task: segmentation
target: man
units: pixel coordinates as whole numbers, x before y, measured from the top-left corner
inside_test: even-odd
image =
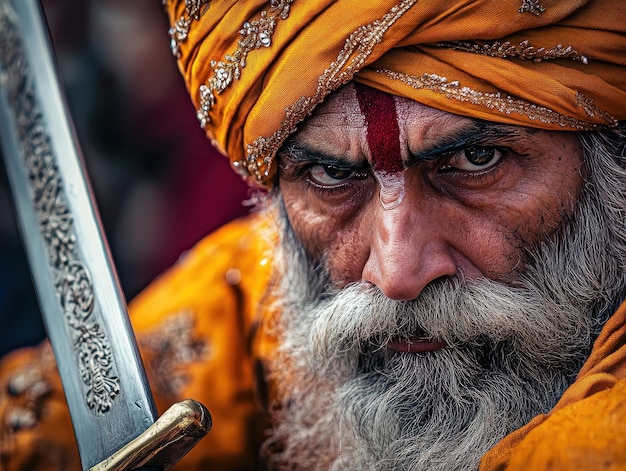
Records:
[[[198,398],[212,410],[215,430],[181,464],[179,469],[246,469],[253,465],[275,469],[625,469],[626,287],[626,135],[620,120],[626,120],[624,6],[611,1],[567,2],[375,2],[227,2],[203,1],[166,3],[173,24],[172,45],[204,129],[240,172],[268,190],[259,214],[226,227],[203,241],[181,263],[146,290],[131,305],[133,320],[160,407],[186,396]],[[16,469],[72,462],[66,435],[50,433],[51,420],[66,420],[56,380],[46,368],[28,366],[41,352],[7,358],[2,376],[9,379],[11,398],[5,401],[4,456],[8,469]]]

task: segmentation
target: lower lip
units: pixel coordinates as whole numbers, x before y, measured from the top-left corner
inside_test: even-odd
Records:
[[[415,337],[416,338],[405,339],[393,338],[387,345],[388,349],[400,352],[411,353],[418,353],[434,351],[444,348],[447,344],[442,341],[421,338]]]

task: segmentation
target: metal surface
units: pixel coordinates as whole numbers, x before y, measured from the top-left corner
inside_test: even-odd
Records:
[[[126,471],[151,468],[162,469],[169,469],[197,443],[210,429],[212,425],[211,417],[208,410],[199,402],[188,399],[172,406],[150,427],[142,434],[116,453],[92,468],[88,471]]]
[[[156,412],[126,311],[125,302],[115,273],[86,178],[81,154],[58,80],[49,38],[37,0],[0,0],[0,140],[15,201],[21,230],[47,332],[54,351],[69,407],[84,470],[104,460],[148,428],[156,419]]]

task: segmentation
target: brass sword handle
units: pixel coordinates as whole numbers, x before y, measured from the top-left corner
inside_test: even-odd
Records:
[[[26,248],[46,328],[55,356],[74,430],[83,469],[127,471],[145,468],[169,469],[211,429],[211,416],[199,402],[189,400],[176,404],[159,419],[128,316],[126,305],[108,249],[83,162],[82,152],[67,110],[39,0],[0,0],[0,139]]]
[[[212,424],[211,416],[208,410],[200,403],[194,400],[188,399],[172,405],[169,409],[141,434],[119,450],[101,462],[89,469],[89,471],[130,471],[142,468],[153,468],[167,470],[173,466],[195,446],[197,442],[210,431]]]

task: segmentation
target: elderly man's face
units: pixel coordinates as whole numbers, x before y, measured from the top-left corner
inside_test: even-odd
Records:
[[[623,273],[605,270],[612,259],[611,234],[621,226],[594,190],[608,186],[596,169],[612,159],[601,145],[583,152],[577,135],[489,123],[461,117],[357,85],[350,85],[336,93],[301,127],[279,154],[280,193],[288,221],[280,257],[286,262],[277,298],[282,301],[279,329],[282,340],[276,373],[280,402],[273,441],[281,442],[276,460],[289,466],[304,463],[303,469],[328,469],[335,465],[349,469],[472,469],[486,450],[537,415],[551,409],[578,372],[611,308],[597,282],[604,279],[607,294],[623,288]]]
[[[400,97],[392,97],[362,86],[349,86],[334,96],[306,124],[293,140],[289,151],[282,154],[280,185],[290,222],[305,248],[316,258],[324,258],[332,280],[341,286],[354,281],[371,282],[392,300],[416,299],[425,286],[437,279],[454,276],[468,278],[486,277],[500,282],[515,283],[518,271],[523,269],[523,248],[535,243],[557,227],[565,213],[570,212],[581,185],[581,152],[576,138],[570,133],[543,131],[512,126],[488,124],[437,110]]]

